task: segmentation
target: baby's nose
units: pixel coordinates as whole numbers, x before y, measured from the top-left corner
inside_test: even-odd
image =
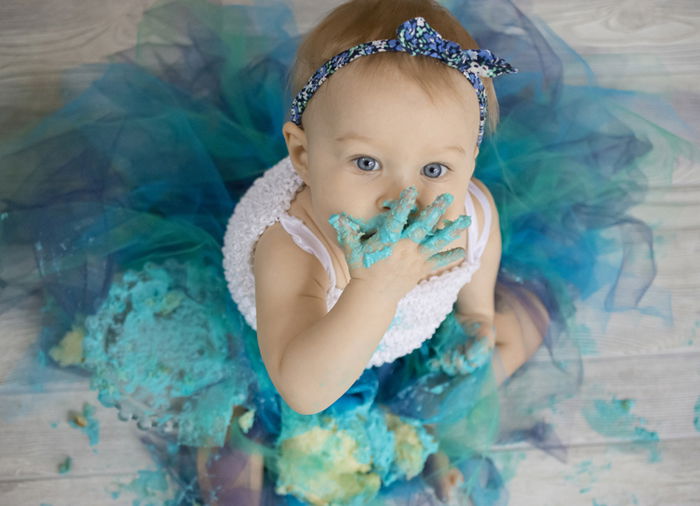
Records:
[[[422,210],[426,208],[429,203],[423,202],[423,198],[418,194],[408,214],[408,222],[412,222]],[[400,193],[396,192],[393,199],[388,199],[383,201],[380,208],[380,212],[383,214],[393,211],[397,211],[397,207],[401,200]]]
[[[404,200],[408,201],[409,197],[406,195],[411,187],[401,189],[400,191],[395,191],[389,192],[381,196],[380,202],[382,211],[386,211],[388,210],[395,209],[400,202],[403,194],[404,196]],[[414,210],[419,204],[420,196],[414,186],[412,190],[416,193],[416,197],[413,206]]]

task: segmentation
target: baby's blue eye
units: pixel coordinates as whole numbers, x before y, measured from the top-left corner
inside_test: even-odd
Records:
[[[372,167],[377,165],[375,160],[373,158],[366,156],[363,156],[356,158],[352,161],[364,160],[365,161],[370,160],[376,163],[373,164],[363,163],[360,165],[357,167],[364,171],[365,170],[370,170],[371,172]]]
[[[374,171],[374,168],[378,166],[378,162],[374,158],[367,156],[361,156],[353,159],[354,162],[361,161],[355,165],[361,170],[370,172]],[[445,172],[445,171],[436,176],[436,169],[430,169],[426,174],[430,178],[437,178]],[[447,170],[451,170],[444,165],[440,163],[431,163],[423,167],[424,169],[427,167],[442,167]]]
[[[427,167],[443,167],[448,170],[443,164],[437,163],[431,163],[423,167],[424,169]],[[435,170],[431,170],[429,173],[435,174]],[[429,175],[428,177],[433,177]]]

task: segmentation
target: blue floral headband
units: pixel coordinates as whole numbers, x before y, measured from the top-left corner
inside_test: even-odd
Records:
[[[495,57],[491,51],[483,49],[463,49],[455,42],[445,39],[427,23],[423,17],[418,16],[403,22],[397,29],[397,38],[378,40],[362,43],[342,52],[325,62],[314,74],[293,100],[290,113],[290,120],[301,127],[301,117],[309,101],[325,80],[337,70],[361,56],[383,52],[394,51],[433,57],[458,70],[467,78],[475,89],[479,101],[480,113],[480,122],[477,146],[479,146],[482,140],[487,109],[487,101],[483,83],[479,76],[492,77],[507,73],[517,73],[517,70],[501,58]]]

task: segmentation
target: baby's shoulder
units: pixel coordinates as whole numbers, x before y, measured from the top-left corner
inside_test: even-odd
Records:
[[[324,297],[330,284],[330,280],[323,266],[315,256],[299,247],[278,220],[268,227],[260,236],[253,249],[253,256],[254,272],[257,278],[260,272],[274,273],[281,284],[293,278],[297,280],[297,284],[303,291],[305,295]]]
[[[479,223],[485,223],[486,213],[490,214],[492,218],[498,212],[496,206],[493,196],[487,186],[481,181],[474,177],[472,177],[471,182],[483,193],[487,200],[488,204],[488,210],[484,208],[481,202],[478,198],[473,199],[476,216]]]

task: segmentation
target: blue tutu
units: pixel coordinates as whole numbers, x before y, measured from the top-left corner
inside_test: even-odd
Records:
[[[497,290],[535,315],[526,293],[535,294],[549,312],[540,360],[526,363],[502,385],[496,385],[490,363],[465,376],[434,370],[425,365],[470,337],[451,312],[432,337],[417,350],[390,363],[367,369],[338,401],[316,415],[300,415],[289,408],[273,386],[261,360],[256,337],[227,292],[220,253],[226,225],[238,201],[253,182],[288,153],[281,132],[292,96],[285,84],[301,37],[290,6],[281,0],[251,6],[217,5],[201,0],[177,0],[158,3],[143,15],[137,47],[112,55],[107,63],[85,65],[96,77],[89,85],[64,88],[65,105],[27,130],[0,142],[0,315],[35,293],[43,295],[42,328],[31,362],[18,366],[14,376],[43,382],[41,370],[59,368],[89,377],[101,403],[150,433],[157,458],[178,477],[179,488],[171,504],[188,504],[205,496],[193,465],[192,448],[215,447],[234,456],[210,480],[231,480],[241,468],[235,464],[255,453],[264,456],[263,504],[441,504],[420,474],[427,457],[441,447],[466,479],[461,489],[477,505],[507,504],[508,493],[489,452],[493,444],[526,441],[562,460],[567,451],[540,411],[576,393],[582,379],[581,354],[573,334],[577,304],[589,304],[601,320],[611,312],[636,308],[655,275],[651,225],[627,214],[647,194],[645,168],[655,163],[658,176],[671,178],[676,156],[694,156],[691,145],[638,114],[626,114],[625,103],[662,100],[644,93],[600,88],[585,61],[562,41],[540,29],[508,0],[443,2],[482,46],[509,60],[520,72],[494,82],[500,107],[499,130],[483,139],[474,174],[489,187],[499,210],[503,247]],[[8,262],[20,251],[34,256],[31,268]],[[584,85],[565,85],[564,71],[587,79]],[[247,413],[229,427],[234,406],[244,406]],[[608,291],[602,306],[588,299],[602,288]],[[192,457],[186,466],[165,443]]]

